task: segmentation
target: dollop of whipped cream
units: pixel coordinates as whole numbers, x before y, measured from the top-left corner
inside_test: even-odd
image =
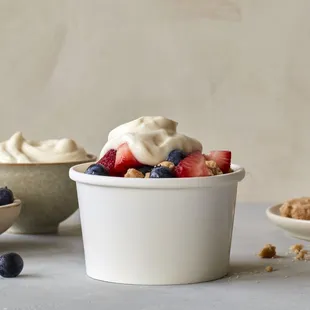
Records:
[[[111,149],[117,149],[122,143],[127,143],[132,153],[139,162],[148,165],[156,165],[166,159],[168,154],[175,149],[183,150],[184,152],[189,153],[197,150],[202,151],[202,146],[199,141],[177,132],[177,127],[178,123],[174,121],[161,116],[153,117],[145,116],[121,125],[112,130],[109,134],[107,143],[104,146],[100,154],[100,158]]]
[[[24,138],[21,132],[16,132],[11,138],[6,141],[0,143],[0,163],[37,163],[65,162],[83,160],[89,159],[88,158],[86,151],[81,147],[77,145],[75,141],[66,138],[57,140],[57,139],[38,141],[31,141]]]

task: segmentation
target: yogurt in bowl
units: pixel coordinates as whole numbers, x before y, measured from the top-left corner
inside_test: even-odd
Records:
[[[79,161],[87,161],[89,157],[84,148],[78,146],[74,140],[65,138],[63,139],[53,139],[41,141],[36,141],[26,140],[23,136],[21,132],[17,132],[8,139],[8,140],[0,143],[0,163],[55,163]]]
[[[245,172],[242,167],[232,164],[227,165],[228,151],[211,152],[203,155],[201,142],[176,132],[177,123],[163,117],[144,117],[122,125],[111,131],[107,142],[103,148],[100,159],[97,163],[77,165],[71,168],[69,173],[72,180],[76,181],[81,219],[87,276],[98,280],[121,283],[144,285],[162,285],[194,283],[218,279],[226,275],[229,269],[230,250],[238,182],[244,178]],[[130,174],[133,170],[137,172]]]
[[[8,232],[26,234],[35,234],[56,233],[58,229],[59,223],[65,220],[77,210],[78,206],[75,185],[68,177],[68,171],[72,166],[81,163],[96,161],[96,156],[89,154],[73,140],[69,139],[34,141],[25,139],[21,133],[17,132],[8,140],[0,143],[0,183],[11,188],[16,195],[23,201],[23,207],[18,218]]]

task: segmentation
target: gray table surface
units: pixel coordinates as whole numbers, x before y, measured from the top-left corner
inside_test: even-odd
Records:
[[[274,309],[310,309],[310,296],[309,292],[310,282],[310,261],[292,261],[292,257],[287,254],[289,246],[298,242],[286,235],[279,229],[268,222],[265,216],[265,210],[268,205],[238,204],[236,215],[231,258],[231,272],[227,277],[213,282],[191,285],[146,287],[106,283],[90,279],[85,274],[83,251],[80,229],[75,223],[74,217],[62,227],[61,232],[58,236],[28,236],[4,234],[0,236],[0,252],[15,251],[23,256],[25,263],[25,267],[22,275],[14,279],[0,279],[0,309],[12,310],[17,309],[21,310],[78,309],[121,309],[154,310],[173,309],[177,310],[190,309]],[[277,246],[277,251],[281,258],[265,260],[259,258],[254,254],[267,243],[272,243]],[[274,266],[275,272],[268,273],[263,270],[268,265]]]

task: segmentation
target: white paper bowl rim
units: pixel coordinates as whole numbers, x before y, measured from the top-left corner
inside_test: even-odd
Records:
[[[91,163],[84,163],[82,164],[76,165],[70,168],[69,173],[70,178],[78,183],[82,183],[97,186],[112,187],[135,188],[156,189],[160,188],[167,189],[194,188],[205,187],[214,187],[227,185],[229,183],[234,183],[239,182],[245,177],[245,171],[243,167],[233,164],[231,166],[234,171],[230,173],[221,175],[205,177],[181,178],[166,178],[161,179],[141,178],[128,178],[104,176],[98,176],[85,174],[84,172]]]

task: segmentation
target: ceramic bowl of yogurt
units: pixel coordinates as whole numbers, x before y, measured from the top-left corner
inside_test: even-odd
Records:
[[[23,207],[18,218],[8,231],[9,233],[32,234],[37,234],[56,233],[58,229],[59,224],[70,216],[78,209],[78,205],[75,184],[68,177],[68,170],[74,165],[96,160],[96,156],[88,154],[83,148],[77,145],[75,141],[68,139],[37,141],[26,140],[20,132],[16,132],[9,140],[0,143],[0,185],[9,187],[14,193],[18,197],[23,201]]]
[[[170,178],[155,179],[149,178],[131,178],[93,175],[84,173],[90,165],[86,163],[72,167],[69,172],[71,177],[77,184],[87,275],[94,279],[111,282],[142,285],[165,285],[194,283],[214,280],[225,276],[229,269],[230,251],[238,183],[245,177],[245,170],[238,165],[230,165],[234,172],[208,177]],[[203,148],[197,141],[176,132],[176,123],[162,117],[145,117],[119,127],[110,132],[107,144],[103,148],[102,155],[111,148],[116,148],[125,141],[136,158],[148,165],[153,165],[165,158],[170,151],[176,148],[187,149],[189,153]]]

